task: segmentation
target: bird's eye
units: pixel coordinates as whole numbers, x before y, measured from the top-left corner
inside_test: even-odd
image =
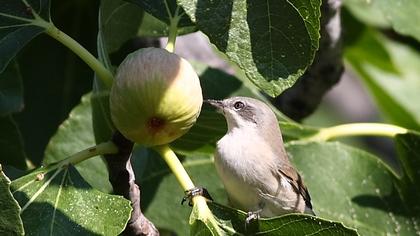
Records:
[[[242,102],[239,101],[234,103],[234,108],[237,110],[243,109],[242,108],[246,105]]]

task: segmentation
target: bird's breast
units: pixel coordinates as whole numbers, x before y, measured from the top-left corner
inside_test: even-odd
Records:
[[[231,201],[237,207],[247,210],[258,210],[260,202],[259,192],[263,189],[270,188],[276,186],[276,181],[274,176],[270,173],[272,161],[270,161],[272,155],[270,147],[266,147],[264,142],[254,132],[242,132],[239,130],[226,134],[217,144],[215,156],[215,163],[216,169],[225,186]],[[266,150],[265,152],[261,150]]]

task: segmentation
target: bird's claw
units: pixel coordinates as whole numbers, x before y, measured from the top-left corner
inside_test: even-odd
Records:
[[[181,205],[185,204],[183,203],[188,200],[188,204],[189,206],[193,206],[192,202],[192,198],[195,196],[199,195],[202,196],[211,201],[213,201],[213,200],[209,193],[205,188],[199,187],[195,187],[191,189],[185,191],[185,196],[182,198]]]

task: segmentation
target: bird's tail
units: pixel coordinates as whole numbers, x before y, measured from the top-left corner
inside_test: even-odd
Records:
[[[311,215],[316,216],[316,215],[312,208],[311,208],[307,206],[306,205],[304,213],[306,214],[310,214]]]

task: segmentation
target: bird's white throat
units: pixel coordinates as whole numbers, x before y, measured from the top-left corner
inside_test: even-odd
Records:
[[[227,165],[235,168],[236,171],[242,168],[249,169],[250,160],[252,164],[252,161],[256,159],[261,158],[261,150],[265,150],[270,152],[272,150],[262,138],[259,134],[261,131],[255,126],[244,126],[240,128],[236,127],[231,127],[225,136],[217,142],[217,151],[220,157],[222,162]],[[263,155],[266,156],[267,152]]]

